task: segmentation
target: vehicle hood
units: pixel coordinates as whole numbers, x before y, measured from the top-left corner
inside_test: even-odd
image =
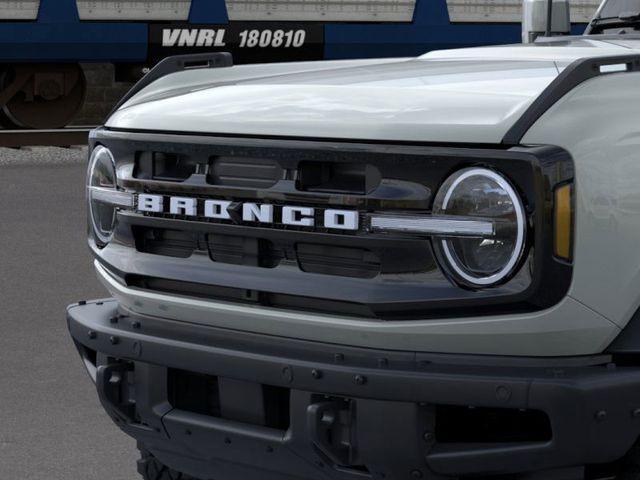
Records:
[[[240,66],[228,68],[188,71],[172,74],[154,83],[132,98],[109,119],[106,126],[113,129],[236,135],[430,142],[499,143],[512,125],[567,64],[579,58],[633,53],[633,46],[578,39],[561,44],[523,45],[439,51],[414,59],[400,59],[324,62]]]

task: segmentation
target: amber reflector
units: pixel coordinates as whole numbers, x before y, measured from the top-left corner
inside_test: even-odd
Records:
[[[567,260],[571,260],[572,232],[572,189],[571,185],[565,185],[556,189],[555,198],[555,239],[554,252],[556,256]]]

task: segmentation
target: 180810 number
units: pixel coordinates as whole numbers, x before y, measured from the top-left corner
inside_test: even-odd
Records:
[[[306,38],[306,30],[268,30],[270,29],[262,30],[253,29],[251,30],[244,30],[239,33],[240,44],[240,48],[299,48],[304,45]]]

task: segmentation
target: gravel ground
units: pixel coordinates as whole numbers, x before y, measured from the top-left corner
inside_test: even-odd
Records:
[[[67,148],[43,147],[26,147],[21,149],[0,148],[0,167],[22,165],[75,165],[87,162],[87,147]]]
[[[100,298],[107,295],[95,277],[86,241],[84,191],[86,150],[38,149],[29,150],[0,150],[0,305],[3,309],[0,318],[0,480],[137,480],[135,442],[114,426],[100,406],[94,387],[84,369],[67,332],[65,306],[81,299]]]

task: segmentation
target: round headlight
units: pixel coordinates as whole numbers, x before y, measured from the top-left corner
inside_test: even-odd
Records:
[[[115,161],[110,151],[106,148],[102,146],[98,146],[93,150],[89,163],[87,185],[88,189],[87,194],[89,206],[89,213],[93,231],[96,239],[100,244],[106,244],[112,239],[116,218],[116,208],[113,204],[106,202],[102,193],[106,190],[117,190],[117,179],[115,165]]]
[[[460,283],[475,287],[484,287],[497,284],[506,279],[514,272],[522,256],[525,246],[526,218],[522,201],[508,180],[494,171],[484,168],[467,168],[459,171],[448,178],[437,194],[434,205],[434,215],[442,215],[471,218],[481,218],[495,223],[493,235],[474,237],[470,236],[460,237],[434,238],[434,245],[437,253],[445,267]]]

